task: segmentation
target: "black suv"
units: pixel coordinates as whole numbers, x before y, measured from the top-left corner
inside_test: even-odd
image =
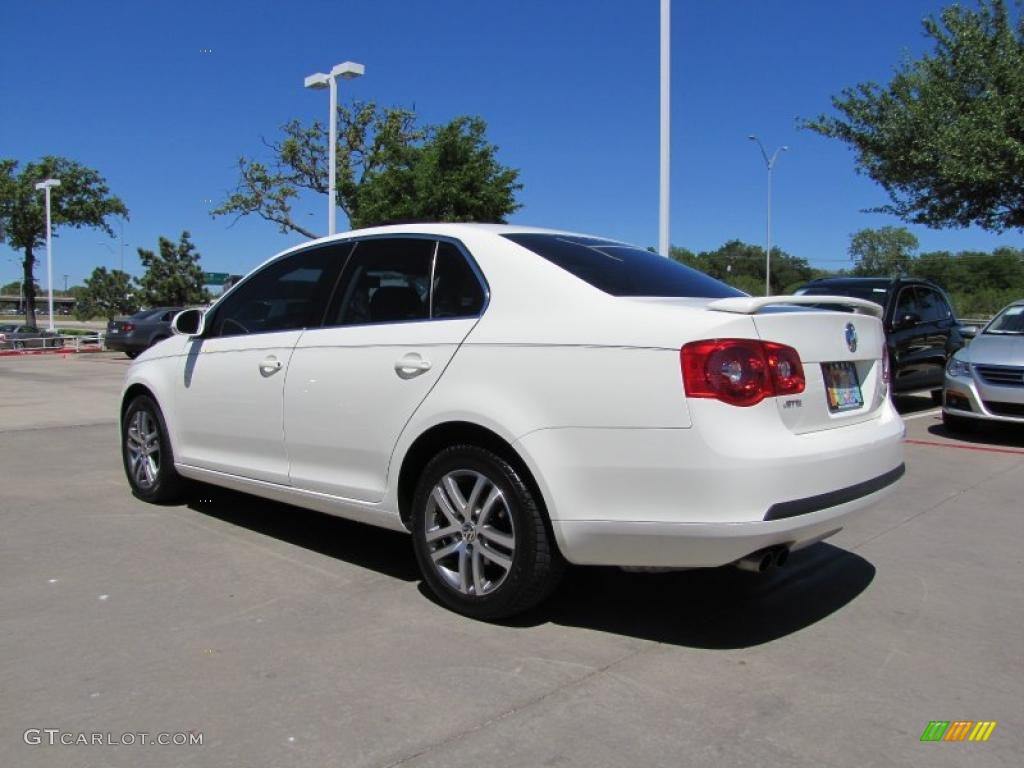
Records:
[[[895,393],[929,389],[937,402],[941,403],[945,364],[949,356],[964,345],[964,340],[947,296],[939,287],[929,281],[909,278],[870,278],[836,277],[816,280],[794,291],[799,295],[833,295],[854,297],[872,301],[884,307],[883,320],[892,371],[892,389]]]

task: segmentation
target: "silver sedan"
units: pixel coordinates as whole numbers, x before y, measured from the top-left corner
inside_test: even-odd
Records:
[[[968,346],[956,352],[950,359],[946,368],[944,391],[943,422],[951,431],[965,431],[977,426],[981,420],[1024,424],[1024,298],[1007,306],[990,321]]]

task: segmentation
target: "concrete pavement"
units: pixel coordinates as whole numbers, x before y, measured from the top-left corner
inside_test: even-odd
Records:
[[[482,624],[452,614],[431,601],[420,584],[407,537],[209,487],[198,487],[186,505],[155,507],[134,500],[121,473],[115,417],[123,357],[93,355],[72,361],[44,358],[0,363],[0,465],[3,469],[0,559],[0,766],[610,766],[1017,766],[1023,753],[1024,679],[1024,534],[1020,498],[1024,482],[1024,436],[1002,432],[967,442],[949,439],[927,404],[909,403],[908,474],[895,494],[828,542],[793,556],[787,568],[764,579],[728,570],[647,575],[600,569],[575,569],[550,602],[509,625]],[[57,729],[65,733],[202,733],[202,746],[25,744],[26,729]],[[930,720],[997,720],[986,744],[919,742]]]

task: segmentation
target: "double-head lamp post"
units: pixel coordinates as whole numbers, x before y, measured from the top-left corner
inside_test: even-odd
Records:
[[[305,87],[316,89],[329,88],[330,96],[329,145],[329,167],[328,234],[333,235],[336,231],[336,175],[337,153],[337,78],[347,79],[353,79],[366,73],[364,65],[355,62],[347,61],[333,67],[329,74],[321,73],[316,73],[306,77],[304,83]]]
[[[43,190],[45,194],[46,229],[47,268],[48,300],[49,320],[48,331],[54,331],[53,314],[53,286],[52,263],[52,236],[51,213],[51,189],[61,184],[60,179],[50,178],[35,185],[35,190]]]
[[[768,176],[766,240],[766,285],[765,296],[771,295],[770,280],[771,252],[771,222],[772,200],[772,175],[775,164],[780,152],[788,151],[788,146],[781,146],[769,157],[762,143],[757,136],[751,135],[747,138],[757,143],[767,168]]]

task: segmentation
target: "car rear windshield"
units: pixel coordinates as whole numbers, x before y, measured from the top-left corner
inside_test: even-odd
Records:
[[[888,301],[889,289],[882,286],[839,284],[826,285],[815,285],[802,288],[797,291],[797,295],[820,295],[843,296],[862,299],[874,302],[884,307]]]
[[[664,257],[633,246],[601,239],[567,235],[526,233],[502,235],[508,239],[533,252],[600,290],[615,296],[678,297],[724,298],[741,296],[745,294],[701,272]]]

